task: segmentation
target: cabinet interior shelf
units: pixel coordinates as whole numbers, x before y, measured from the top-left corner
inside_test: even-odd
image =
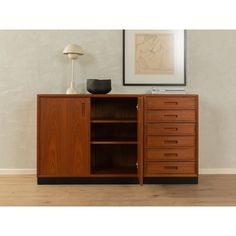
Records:
[[[119,119],[115,120],[104,119],[102,120],[91,120],[91,123],[137,123],[137,120],[123,120]]]
[[[91,144],[137,144],[137,141],[91,141]]]
[[[110,173],[108,172],[96,171],[92,173],[91,176],[94,177],[137,177],[137,174],[135,173],[115,173],[111,171]]]
[[[112,168],[97,170],[93,170],[91,173],[92,176],[96,175],[97,176],[119,176],[123,177],[125,176],[130,177],[135,176],[133,177],[137,176],[137,168],[135,167],[131,167],[129,168]]]

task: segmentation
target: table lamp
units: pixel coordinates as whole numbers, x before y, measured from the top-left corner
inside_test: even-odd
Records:
[[[70,44],[66,46],[63,51],[63,54],[67,55],[70,60],[71,58],[72,64],[72,76],[71,80],[70,87],[67,89],[66,94],[77,94],[76,87],[75,89],[74,74],[74,60],[76,60],[80,55],[84,55],[84,53],[83,49],[79,46],[75,44]]]

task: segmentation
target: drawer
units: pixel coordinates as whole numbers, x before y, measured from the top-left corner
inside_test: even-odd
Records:
[[[191,123],[182,124],[178,123],[148,123],[150,124],[146,124],[145,129],[147,135],[194,135],[195,133],[195,124]]]
[[[146,97],[145,102],[145,108],[148,109],[195,109],[196,107],[196,98],[194,97],[189,97],[171,96],[167,96],[165,97]]]
[[[193,136],[146,136],[146,143],[147,147],[185,147],[193,147],[195,144],[195,137]]]
[[[146,162],[145,165],[145,170],[144,174],[145,176],[172,175],[194,175],[195,173],[195,162]]]
[[[195,110],[147,110],[146,113],[145,122],[195,122],[196,120],[195,114]]]
[[[145,160],[148,161],[194,161],[195,159],[195,149],[193,148],[186,148],[176,149],[170,148],[168,149],[146,149],[145,152]]]

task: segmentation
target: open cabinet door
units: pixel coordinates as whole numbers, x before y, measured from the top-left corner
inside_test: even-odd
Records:
[[[138,136],[138,148],[137,152],[138,156],[138,166],[137,164],[138,172],[138,176],[140,185],[144,184],[143,183],[143,97],[138,97],[138,104],[137,108],[138,116]]]

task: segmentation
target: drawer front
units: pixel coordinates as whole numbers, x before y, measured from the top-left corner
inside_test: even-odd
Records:
[[[195,144],[195,137],[193,136],[146,136],[146,141],[147,147],[193,147]]]
[[[149,135],[195,135],[195,124],[187,123],[189,124],[171,123],[150,123],[146,125],[146,134]]]
[[[145,104],[147,109],[195,109],[196,107],[196,101],[195,97],[184,97],[172,96],[169,96],[165,97],[147,97],[145,101],[147,102]]]
[[[195,122],[196,120],[195,114],[195,110],[149,110],[147,111],[146,112],[146,122]]]
[[[195,174],[195,162],[146,162],[145,165],[145,176],[149,176],[168,175],[185,175]]]
[[[194,161],[195,159],[195,149],[193,148],[187,148],[175,149],[171,148],[169,149],[146,149],[145,154],[145,160],[148,161]]]

